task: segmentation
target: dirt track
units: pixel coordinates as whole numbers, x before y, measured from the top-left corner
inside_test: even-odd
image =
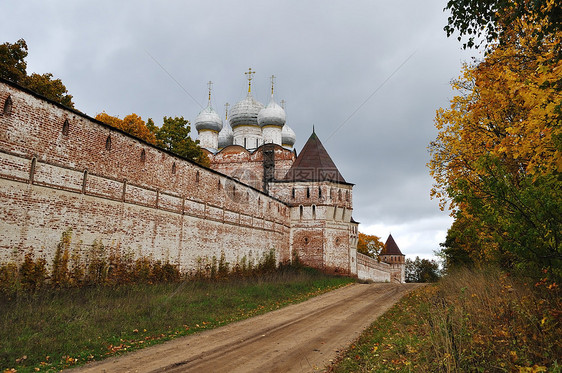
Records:
[[[77,372],[305,372],[321,370],[355,339],[359,336],[362,331],[416,285],[410,284],[355,284],[331,292],[302,303],[286,307],[282,309],[216,329],[181,338],[118,357],[87,365],[77,370]]]

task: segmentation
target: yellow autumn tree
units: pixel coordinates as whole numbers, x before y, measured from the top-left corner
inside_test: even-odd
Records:
[[[562,193],[560,179],[562,152],[561,104],[562,64],[556,52],[562,39],[562,33],[557,31],[539,39],[537,29],[541,29],[541,21],[528,22],[519,19],[510,30],[505,30],[502,44],[495,46],[482,62],[474,66],[464,66],[463,74],[452,86],[460,93],[451,100],[450,108],[438,109],[435,121],[439,133],[436,140],[430,144],[431,160],[428,165],[435,182],[431,195],[441,200],[441,208],[449,207],[458,223],[450,228],[446,250],[464,248],[476,262],[496,260],[507,266],[533,266],[537,268],[562,268]]]
[[[121,130],[156,146],[157,142],[155,133],[150,130],[140,116],[134,113],[128,115],[121,119],[120,118],[111,116],[104,112],[103,112],[96,115],[95,119]]]
[[[371,257],[376,258],[384,246],[379,237],[375,235],[369,235],[359,232],[358,236],[357,251],[358,252]]]

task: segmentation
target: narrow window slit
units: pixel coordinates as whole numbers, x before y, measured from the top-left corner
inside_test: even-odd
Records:
[[[69,134],[69,122],[66,118],[63,124],[62,133],[64,136],[68,136]]]
[[[12,100],[11,96],[8,96],[5,101],[3,109],[3,114],[7,116],[10,116],[12,111]]]

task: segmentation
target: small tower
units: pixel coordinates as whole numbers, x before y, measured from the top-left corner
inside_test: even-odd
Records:
[[[263,140],[265,144],[270,143],[282,145],[282,128],[285,123],[286,117],[284,109],[274,101],[274,82],[275,76],[271,75],[271,98],[269,104],[258,113],[258,124],[262,129]]]
[[[208,83],[209,90],[208,97],[208,105],[199,113],[194,122],[196,130],[198,131],[198,137],[201,147],[206,149],[214,153],[218,148],[218,140],[219,132],[222,130],[223,126],[222,120],[212,107],[211,102],[211,91],[212,83],[210,80]]]
[[[390,234],[379,256],[381,261],[391,265],[391,281],[405,283],[405,256],[400,250],[393,238],[391,234]]]

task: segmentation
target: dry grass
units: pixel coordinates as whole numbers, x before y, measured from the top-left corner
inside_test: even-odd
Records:
[[[554,284],[542,281],[537,283],[511,277],[494,269],[476,271],[463,270],[445,277],[437,284],[427,286],[414,292],[406,297],[372,326],[347,352],[332,370],[338,372],[396,371],[411,372],[530,372],[547,371],[560,372],[562,361],[562,302],[559,288]]]

